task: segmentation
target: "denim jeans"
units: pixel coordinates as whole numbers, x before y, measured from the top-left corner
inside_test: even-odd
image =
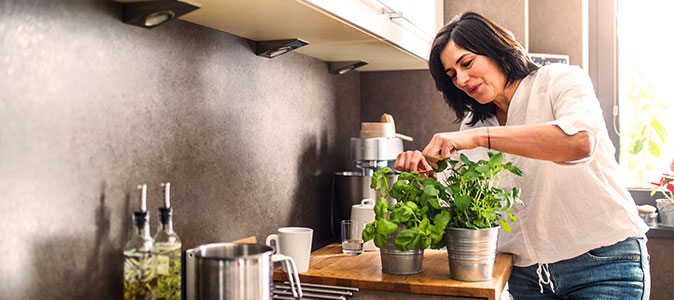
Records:
[[[528,299],[649,299],[650,289],[650,278],[649,257],[647,252],[645,238],[636,238],[632,237],[612,245],[591,250],[577,257],[545,265],[534,265],[527,267],[514,267],[508,283],[510,293],[515,300]],[[539,286],[539,278],[544,282]],[[549,280],[552,284],[544,284]]]

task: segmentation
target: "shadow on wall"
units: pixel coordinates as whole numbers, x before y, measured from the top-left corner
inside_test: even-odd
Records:
[[[330,188],[333,166],[333,155],[328,148],[328,135],[327,130],[323,130],[319,136],[310,136],[305,138],[305,147],[297,161],[297,182],[294,193],[291,197],[291,210],[288,216],[287,226],[311,227],[314,231],[312,246],[312,251],[324,246],[333,240],[330,230]]]
[[[110,234],[111,211],[106,202],[106,183],[103,181],[94,220],[95,232],[95,237],[93,241],[80,237],[61,237],[53,236],[35,242],[32,251],[32,275],[33,283],[22,295],[30,295],[28,299],[98,299],[102,298],[121,299],[123,287],[123,254],[119,246],[112,241]],[[127,236],[130,222],[125,222],[120,236]],[[130,208],[130,196],[127,192],[124,201],[127,212]],[[78,220],[83,227],[90,227],[91,223],[86,220]],[[82,264],[81,257],[86,257],[86,263]],[[130,218],[128,211],[125,217]]]

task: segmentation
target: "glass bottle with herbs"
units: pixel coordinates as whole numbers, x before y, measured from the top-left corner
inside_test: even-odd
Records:
[[[157,279],[155,273],[155,258],[153,252],[153,238],[151,237],[149,223],[149,215],[146,198],[147,186],[145,184],[138,186],[141,191],[140,207],[138,211],[134,211],[133,220],[133,231],[131,236],[124,249],[124,300],[148,300],[155,299],[155,292],[157,284]]]
[[[159,208],[160,223],[158,232],[155,236],[154,252],[156,253],[157,292],[156,299],[165,300],[181,299],[181,242],[179,237],[173,229],[172,210],[170,202],[170,183],[161,183],[164,190],[164,207]]]

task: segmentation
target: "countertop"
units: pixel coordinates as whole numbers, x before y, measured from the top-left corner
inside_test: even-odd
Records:
[[[436,295],[470,297],[474,299],[499,299],[512,270],[512,255],[499,253],[497,255],[494,268],[494,276],[490,281],[476,282],[467,282],[457,281],[449,278],[449,269],[446,250],[425,250],[422,269],[422,273],[411,275],[397,275],[382,273],[379,251],[366,252],[358,256],[348,256],[341,253],[341,245],[334,243],[312,252],[309,271],[300,274],[300,282],[355,287],[367,292],[362,294],[383,292],[400,293],[409,293],[423,295]],[[281,281],[287,280],[286,274],[277,269],[274,273],[274,280]]]
[[[660,226],[654,227],[649,227],[649,231],[646,232],[646,236],[649,238],[665,238],[674,239],[674,227],[672,226],[664,226],[660,224],[657,224]]]

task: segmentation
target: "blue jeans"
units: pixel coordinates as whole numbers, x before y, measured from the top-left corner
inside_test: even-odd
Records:
[[[591,250],[577,257],[542,266],[534,265],[527,267],[514,267],[508,283],[510,292],[515,300],[528,299],[649,299],[650,289],[650,280],[649,257],[647,252],[645,239],[632,237],[612,245]],[[538,272],[541,273],[542,283],[540,286]],[[542,286],[543,293],[539,292]],[[550,284],[545,284],[549,279]]]

